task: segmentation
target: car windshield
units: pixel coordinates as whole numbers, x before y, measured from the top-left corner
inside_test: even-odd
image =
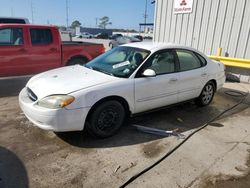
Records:
[[[150,53],[151,52],[143,49],[128,47],[121,46],[113,49],[98,57],[86,64],[85,67],[114,76],[118,77],[127,78],[132,74],[145,59]]]

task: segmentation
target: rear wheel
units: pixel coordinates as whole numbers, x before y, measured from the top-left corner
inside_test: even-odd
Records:
[[[87,130],[93,135],[97,137],[104,138],[109,137],[113,135],[119,130],[123,123],[125,119],[125,110],[123,106],[120,102],[116,101],[107,101],[102,103],[96,108],[94,110],[90,116],[86,125]]]
[[[197,105],[201,106],[205,106],[211,103],[212,100],[214,96],[215,91],[215,87],[213,82],[209,81],[204,87],[200,95],[196,100],[197,101],[195,101]]]
[[[78,57],[74,58],[73,58],[69,60],[67,64],[68,66],[73,65],[78,65],[76,64],[82,65],[86,64],[88,62],[87,59]]]

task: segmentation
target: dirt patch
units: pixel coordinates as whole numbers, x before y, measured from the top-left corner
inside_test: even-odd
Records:
[[[212,177],[208,177],[205,182],[203,188],[249,188],[250,186],[250,154],[247,161],[247,163],[248,169],[246,175],[242,177],[233,177],[222,175],[220,175]],[[245,171],[245,169],[242,169],[237,167],[235,168],[239,171]],[[250,149],[248,152],[250,153]]]
[[[163,145],[159,145],[160,141],[155,141],[153,142],[148,144],[144,144],[142,147],[143,155],[148,158],[152,158],[157,156],[161,153],[164,148],[164,146]]]

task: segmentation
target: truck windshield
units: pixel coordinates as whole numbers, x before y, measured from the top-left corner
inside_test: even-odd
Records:
[[[125,47],[121,46],[113,49],[94,59],[85,65],[88,68],[114,76],[119,77],[128,78],[138,67],[146,58],[150,53],[151,52],[143,49],[142,49],[130,47]]]

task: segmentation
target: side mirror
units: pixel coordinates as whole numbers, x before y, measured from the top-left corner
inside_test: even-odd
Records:
[[[156,76],[156,72],[154,70],[150,69],[146,69],[142,74],[143,76],[148,77],[155,77]]]

